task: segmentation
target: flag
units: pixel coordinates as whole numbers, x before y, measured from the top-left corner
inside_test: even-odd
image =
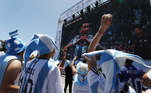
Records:
[[[118,90],[118,86],[116,76],[120,71],[121,68],[123,67],[126,60],[126,59],[133,60],[133,61],[141,64],[149,68],[151,68],[151,67],[146,65],[141,57],[133,54],[125,53],[124,52],[112,49],[109,49],[105,50],[95,51],[83,54],[84,55],[88,56],[92,56],[96,55],[101,54],[100,59],[99,66],[101,66],[102,70],[106,76],[106,80],[105,85],[104,93],[111,93],[111,92],[114,88],[116,93],[117,90],[118,92],[117,88]]]
[[[18,35],[18,30],[16,30],[14,31],[9,33],[10,37],[13,38]]]

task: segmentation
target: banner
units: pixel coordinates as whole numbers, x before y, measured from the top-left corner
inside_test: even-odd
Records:
[[[58,23],[58,25],[56,35],[55,42],[58,48],[59,50],[60,48],[62,36],[62,32],[63,22],[59,20]]]

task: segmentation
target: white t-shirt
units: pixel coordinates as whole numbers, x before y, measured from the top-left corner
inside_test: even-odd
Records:
[[[22,74],[21,75],[21,82],[20,93],[63,93],[63,91],[61,77],[59,68],[51,62],[47,60],[41,59],[33,59],[33,60],[27,63],[26,68],[26,72],[25,74],[25,69],[24,69]]]

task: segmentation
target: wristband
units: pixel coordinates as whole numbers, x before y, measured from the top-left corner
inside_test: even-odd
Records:
[[[101,32],[99,29],[99,32],[100,34],[104,34],[104,32]]]
[[[99,28],[99,32],[100,34],[104,34],[105,30],[104,32],[100,32],[102,31],[101,27],[102,29],[101,25]]]

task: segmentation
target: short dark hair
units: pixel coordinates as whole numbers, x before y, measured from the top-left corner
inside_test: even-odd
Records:
[[[128,59],[127,58],[125,62],[129,64],[131,64],[135,61]]]
[[[84,64],[85,63],[88,61],[85,59],[82,60]]]
[[[81,29],[83,25],[83,24],[88,23],[90,26],[90,22],[87,20],[82,20],[79,25],[80,28],[78,29]]]

